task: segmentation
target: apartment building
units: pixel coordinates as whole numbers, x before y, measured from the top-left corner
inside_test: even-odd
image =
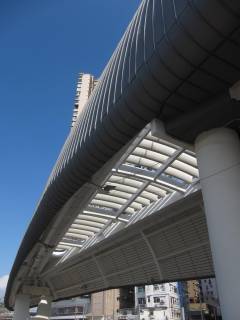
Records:
[[[188,303],[189,301],[188,308],[189,318],[192,320],[198,319],[201,320],[211,320],[209,319],[216,320],[221,319],[221,313],[219,304],[216,284],[215,279],[203,279],[201,280],[197,280],[187,281],[188,295]]]
[[[51,320],[81,320],[86,319],[86,315],[90,312],[90,297],[88,296],[83,296],[85,297],[80,297],[61,301],[55,302],[52,303],[51,310]]]
[[[177,320],[181,319],[181,312],[180,299],[176,282],[171,282],[170,283],[149,285],[135,288],[135,301],[137,308],[138,306],[140,317],[139,315],[140,320]]]
[[[90,74],[80,73],[78,78],[76,92],[73,113],[71,127],[73,127],[74,126],[78,117],[82,112],[85,105],[88,100],[98,81],[94,76]]]
[[[213,310],[211,311],[214,315],[214,318],[220,317],[221,315],[220,304],[218,295],[217,286],[215,278],[209,278],[207,279],[203,279],[199,281],[199,285],[201,297],[201,301],[202,301],[208,305],[210,310]]]
[[[113,290],[108,290],[92,294],[91,295],[91,303],[90,314],[89,312],[88,318],[92,320],[110,320],[117,319],[117,315],[120,305],[120,290],[118,289],[111,289]]]

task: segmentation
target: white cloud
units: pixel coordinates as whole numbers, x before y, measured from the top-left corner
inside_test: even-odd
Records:
[[[2,275],[4,276],[0,276],[0,298],[4,298],[3,297],[5,293],[6,288],[9,276],[10,275]]]

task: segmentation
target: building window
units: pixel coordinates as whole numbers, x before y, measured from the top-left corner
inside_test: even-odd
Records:
[[[159,290],[159,285],[155,285],[153,286],[154,290]]]
[[[143,287],[138,287],[138,292],[144,292],[145,290],[145,288]]]
[[[160,299],[161,298],[157,297],[152,298],[154,299],[154,303],[160,303]]]
[[[147,304],[146,303],[146,302],[145,298],[138,298],[138,304],[143,305]]]
[[[163,284],[161,284],[160,287],[161,290],[165,291],[165,285]]]

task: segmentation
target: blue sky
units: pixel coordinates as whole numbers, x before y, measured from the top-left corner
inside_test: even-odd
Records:
[[[0,60],[0,105],[1,109],[0,142],[1,153],[0,180],[0,212],[1,216],[0,241],[0,293],[7,279],[3,277],[9,273],[18,248],[20,243],[59,151],[69,131],[77,76],[78,72],[87,72],[99,76],[139,4],[141,0],[1,0],[0,9],[0,37],[1,41]]]

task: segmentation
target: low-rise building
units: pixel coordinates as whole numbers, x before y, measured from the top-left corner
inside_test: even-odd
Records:
[[[90,311],[90,298],[89,296],[85,296],[83,297],[82,297],[66,300],[55,302],[52,303],[51,316],[51,320],[82,320],[87,318],[87,315]]]
[[[120,290],[118,289],[110,289],[112,290],[108,290],[96,293],[91,294],[91,304],[90,311],[88,315],[88,319],[93,320],[110,320],[117,319],[117,315],[119,308],[120,304],[119,302]]]
[[[136,287],[135,291],[136,301],[136,305],[139,310],[139,316],[140,320],[177,320],[181,319],[181,311],[179,295],[177,287],[177,283],[173,282],[169,283],[149,285],[140,287]]]

